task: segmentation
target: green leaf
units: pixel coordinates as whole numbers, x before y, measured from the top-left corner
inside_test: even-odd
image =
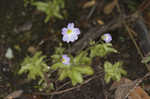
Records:
[[[103,44],[95,44],[94,46],[90,47],[90,57],[92,58],[96,56],[104,57],[105,56],[110,53],[117,53],[117,49],[116,51],[113,47],[112,49],[112,44],[110,43],[105,43]]]
[[[60,75],[58,79],[60,80],[64,80],[68,75],[68,71],[67,70],[63,70],[59,73]]]
[[[82,74],[92,75],[94,73],[93,69],[89,66],[76,66],[72,69],[74,69]]]
[[[60,59],[60,55],[56,54],[55,54],[51,56],[51,58],[56,59]]]
[[[51,19],[49,18],[55,17],[61,19],[63,19],[63,15],[62,17],[61,12],[62,8],[64,8],[64,3],[65,5],[64,0],[53,0],[45,2],[37,1],[32,2],[32,5],[37,7],[37,9],[43,12],[47,15],[44,21],[46,23]]]
[[[119,75],[116,75],[115,79],[118,81],[120,81],[121,77],[120,73]]]
[[[81,53],[75,57],[74,60],[74,64],[80,65],[78,64],[85,65],[90,65],[91,63],[91,59],[87,57],[88,53],[85,51],[81,51],[83,52],[79,52]]]
[[[52,90],[56,89],[55,88],[53,83],[50,83],[49,89],[50,88]]]
[[[56,63],[52,65],[51,68],[53,70],[57,70],[59,68],[67,67],[62,63]]]
[[[127,72],[124,70],[122,69],[120,70],[121,74],[126,75],[127,75]]]
[[[23,67],[19,70],[18,74],[22,74],[25,73],[33,67],[25,66]]]
[[[49,18],[53,15],[49,14],[48,14],[45,19],[44,22],[46,23],[51,19]]]
[[[55,63],[60,62],[65,49],[60,46],[60,47],[55,48],[55,53],[50,57],[52,58],[52,62]]]
[[[147,56],[143,58],[141,62],[143,63],[147,63],[150,62],[150,56]]]
[[[68,71],[68,75],[72,82],[72,84],[73,86],[77,84],[78,83],[82,83],[83,81],[82,75],[77,71],[73,70],[69,70],[71,71]]]
[[[31,4],[35,6],[36,6],[38,10],[45,12],[48,12],[46,11],[49,7],[49,4],[48,3],[40,2],[42,1],[37,1]]]
[[[121,62],[117,62],[113,65],[117,68],[120,68],[118,67],[122,66],[123,63]]]
[[[84,54],[88,55],[87,54],[85,51],[81,51],[83,52],[79,52],[81,53],[75,57],[74,60],[75,63],[80,63],[81,58],[84,56],[86,55]]]
[[[58,54],[63,54],[65,49],[66,48],[62,48],[60,44],[60,47],[55,48],[55,53]]]
[[[72,71],[72,76],[73,80],[79,83],[82,83],[83,81],[83,79],[81,73],[77,71],[73,70]]]
[[[109,83],[111,79],[111,75],[110,77],[107,73],[104,78],[107,84],[108,83]]]
[[[72,80],[72,85],[75,86],[78,82],[73,79]]]
[[[110,72],[108,71],[112,69],[112,67],[111,69],[112,65],[110,62],[106,61],[104,64],[104,68],[105,72]]]
[[[75,80],[73,74],[72,70],[69,70],[68,72],[68,76],[71,80],[73,86],[75,86],[78,82],[77,83],[76,78]]]
[[[108,84],[112,78],[112,80],[115,80],[119,81],[121,79],[121,75],[126,75],[127,74],[125,70],[122,69],[122,62],[117,62],[114,64],[109,63],[111,62],[106,61],[104,64],[105,78],[105,80]]]
[[[42,56],[41,53],[42,52],[36,52],[36,54],[32,57],[27,56],[22,63],[21,66],[20,71],[19,69],[18,74],[28,73],[27,74],[29,75],[27,75],[29,80],[34,79],[36,79],[36,77],[41,77],[39,78],[44,79],[44,72],[47,72],[48,70],[48,65],[43,61],[45,57],[46,56]]]

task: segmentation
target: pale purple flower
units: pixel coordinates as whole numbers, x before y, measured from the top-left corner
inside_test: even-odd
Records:
[[[108,33],[107,33],[103,35],[102,38],[106,43],[108,43],[112,41],[112,36]]]
[[[64,41],[68,43],[71,42],[73,42],[78,39],[78,34],[79,36],[80,32],[79,28],[75,28],[74,25],[74,23],[69,23],[66,29],[65,26],[62,30],[63,40]]]
[[[70,63],[70,57],[68,57],[65,53],[62,57],[62,63],[66,65],[69,65]]]

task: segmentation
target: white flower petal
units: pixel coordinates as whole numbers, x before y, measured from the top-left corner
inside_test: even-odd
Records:
[[[78,28],[74,28],[73,30],[73,34],[74,33],[78,35],[80,34],[80,30]]]
[[[67,27],[67,28],[72,30],[74,27],[74,23],[69,23]]]
[[[68,30],[67,28],[63,28],[62,31],[62,35],[66,35]]]

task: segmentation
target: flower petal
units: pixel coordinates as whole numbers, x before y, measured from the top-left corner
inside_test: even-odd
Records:
[[[63,37],[63,41],[67,41],[65,42],[69,43],[69,39],[68,35],[64,35]]]
[[[67,28],[63,28],[62,31],[62,35],[66,35],[67,33],[68,28],[67,30]]]
[[[110,34],[108,33],[107,33],[103,35],[102,38],[106,43],[108,43],[112,41],[112,38]]]
[[[73,34],[74,33],[78,35],[80,34],[80,30],[78,28],[74,28],[73,30]]]
[[[68,57],[65,53],[62,57],[62,63],[66,65],[69,65],[70,63],[70,57]]]
[[[67,28],[72,30],[74,27],[74,23],[69,23],[67,27]]]

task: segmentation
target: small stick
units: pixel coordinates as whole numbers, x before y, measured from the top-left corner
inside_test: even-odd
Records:
[[[87,17],[87,20],[89,20],[96,8],[97,4],[95,4],[91,9],[91,10]]]
[[[84,81],[82,84],[75,87],[69,88],[64,90],[51,92],[52,93],[45,93],[39,92],[35,92],[32,94],[43,95],[56,95],[60,94],[71,91],[75,89],[82,87],[81,86],[86,84],[92,80],[100,76],[101,75],[97,76],[94,76]]]
[[[131,39],[135,46],[138,52],[142,59],[144,57],[142,52],[141,52],[140,48],[136,42],[132,34],[132,32],[128,25],[125,23],[124,24],[125,26]]]

